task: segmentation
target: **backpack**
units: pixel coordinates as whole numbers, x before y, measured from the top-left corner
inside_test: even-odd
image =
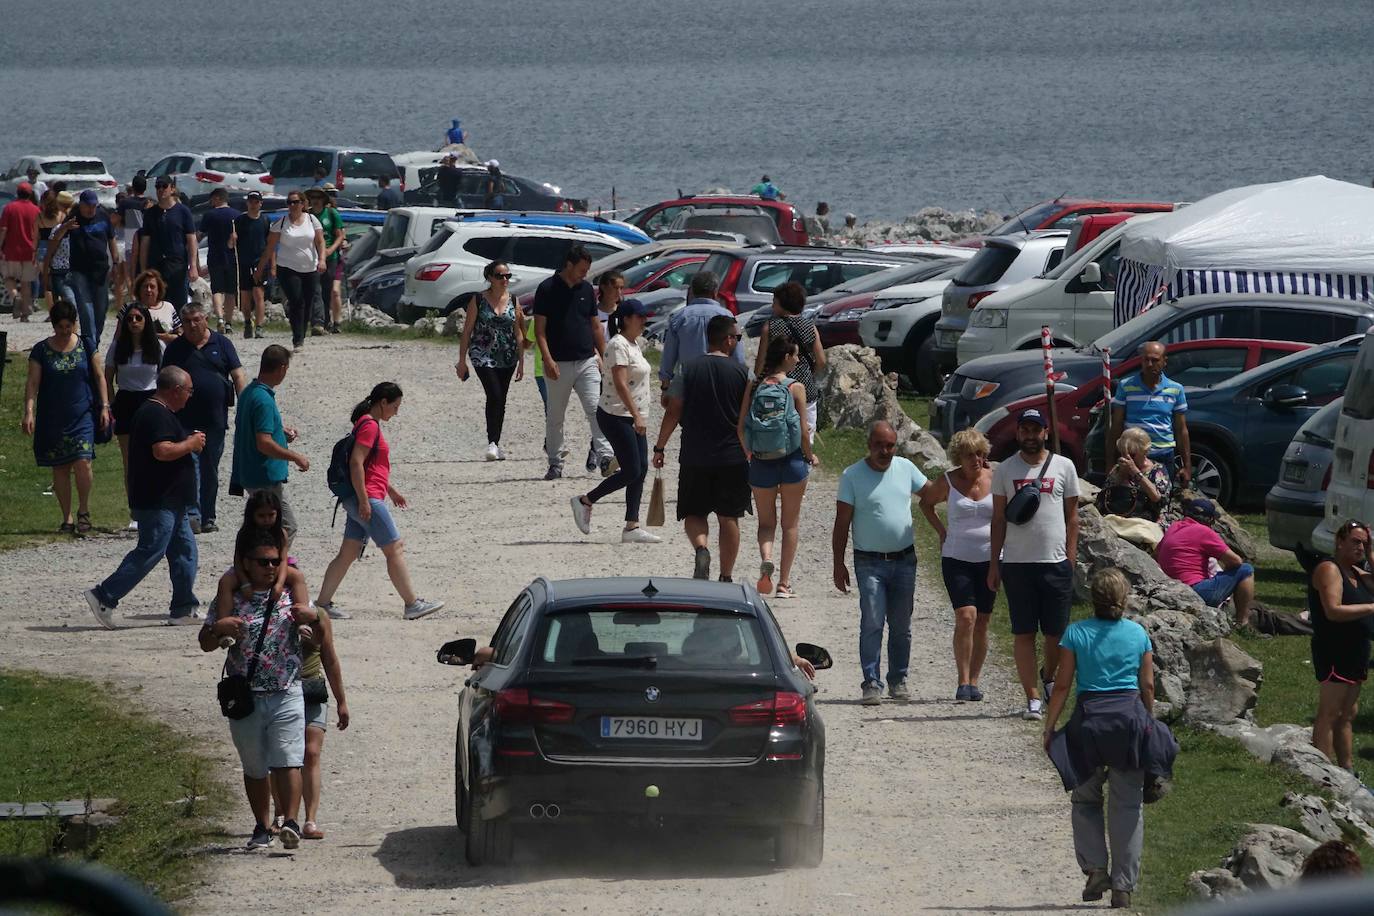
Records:
[[[364,418],[360,418],[350,432],[335,443],[332,450],[330,462],[326,474],[326,479],[329,490],[339,499],[356,495],[353,488],[349,466],[350,458],[356,444],[356,434]],[[380,429],[378,429],[379,439],[375,440],[366,460],[371,460],[375,454],[380,440]]]
[[[763,382],[757,385],[753,393],[745,423],[745,444],[754,457],[767,460],[783,458],[797,450],[801,444],[800,417],[788,384]]]

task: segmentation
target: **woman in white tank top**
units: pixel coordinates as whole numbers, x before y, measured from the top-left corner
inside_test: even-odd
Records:
[[[955,615],[953,645],[958,681],[955,700],[979,701],[984,697],[977,683],[987,654],[988,641],[987,630],[996,593],[986,587],[990,558],[991,524],[993,511],[991,490],[993,473],[988,462],[989,442],[982,434],[970,428],[953,435],[947,451],[956,468],[933,482],[922,497],[920,508],[941,540],[942,573]],[[942,522],[934,509],[940,502],[947,502],[946,522]]]

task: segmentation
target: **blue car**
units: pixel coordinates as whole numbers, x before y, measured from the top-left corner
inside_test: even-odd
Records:
[[[457,216],[456,220],[471,222],[495,222],[519,225],[542,226],[560,226],[570,228],[597,231],[633,245],[645,244],[653,240],[648,235],[630,224],[593,215],[569,213],[489,211]]]
[[[1303,424],[1325,405],[1343,396],[1363,335],[1352,335],[1248,370],[1210,388],[1187,388],[1187,421],[1191,445],[1193,487],[1226,506],[1258,503],[1277,481],[1285,450]],[[1087,450],[1091,467],[1103,468],[1103,422],[1101,417],[1088,436]]]

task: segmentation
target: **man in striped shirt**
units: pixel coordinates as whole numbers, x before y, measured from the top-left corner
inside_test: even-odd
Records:
[[[1119,383],[1112,401],[1109,429],[1105,444],[1105,469],[1110,470],[1116,462],[1116,442],[1126,427],[1138,427],[1150,434],[1151,444],[1149,457],[1172,471],[1176,453],[1183,459],[1178,474],[1181,484],[1186,486],[1191,481],[1191,450],[1186,421],[1187,403],[1183,386],[1164,375],[1167,358],[1164,343],[1152,341],[1142,345],[1140,372],[1124,379]]]

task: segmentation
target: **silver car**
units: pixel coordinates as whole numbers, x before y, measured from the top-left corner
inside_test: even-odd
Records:
[[[1312,543],[1313,531],[1323,518],[1327,491],[1330,482],[1335,435],[1344,398],[1339,398],[1321,408],[1304,423],[1287,448],[1282,460],[1278,482],[1269,490],[1265,502],[1267,526],[1271,545],[1280,549],[1291,550],[1304,568],[1310,569],[1318,554]]]

